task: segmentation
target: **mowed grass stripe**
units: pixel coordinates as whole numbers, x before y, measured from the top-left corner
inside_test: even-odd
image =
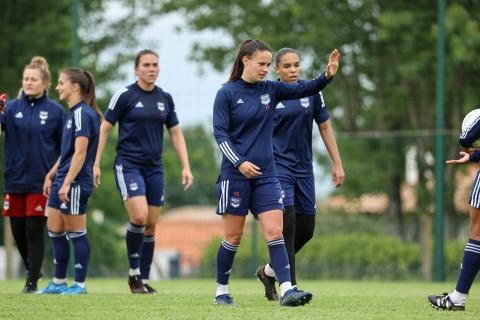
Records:
[[[431,293],[439,293],[452,290],[454,283],[445,283],[441,284],[428,282],[315,281],[305,280],[301,281],[302,289],[311,291],[314,295],[312,302],[305,307],[291,308],[282,308],[275,302],[269,302],[264,299],[261,284],[254,280],[233,279],[230,289],[237,307],[232,308],[211,305],[215,289],[214,280],[178,280],[153,282],[153,286],[160,292],[156,295],[133,295],[129,293],[125,279],[88,279],[87,286],[89,294],[80,296],[37,295],[20,293],[23,281],[0,281],[0,319],[141,319],[292,319],[292,317],[300,319],[424,319],[480,319],[480,289],[474,286],[465,312],[442,312],[433,310],[426,301],[426,296]],[[39,284],[46,285],[45,279]]]

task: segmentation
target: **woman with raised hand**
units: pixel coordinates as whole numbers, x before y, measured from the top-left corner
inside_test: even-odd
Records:
[[[331,53],[326,72],[311,81],[293,84],[264,80],[272,60],[272,50],[268,44],[260,40],[247,40],[242,43],[237,54],[228,82],[218,91],[214,102],[213,119],[214,136],[223,156],[217,187],[218,202],[217,213],[222,216],[224,236],[217,253],[217,289],[213,303],[218,304],[233,305],[233,300],[229,292],[228,285],[234,258],[242,237],[245,220],[249,210],[259,219],[262,232],[267,243],[271,263],[280,284],[280,306],[297,306],[309,303],[312,293],[299,291],[292,287],[289,269],[289,263],[282,231],[284,206],[281,188],[275,167],[273,152],[273,123],[275,107],[280,101],[300,98],[316,94],[327,85],[338,69],[340,54],[336,49]]]

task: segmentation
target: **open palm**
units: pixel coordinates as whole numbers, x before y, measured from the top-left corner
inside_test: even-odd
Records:
[[[330,55],[328,63],[326,70],[326,77],[329,78],[330,78],[336,74],[338,70],[339,66],[340,56],[341,56],[339,51],[336,49],[334,49]]]

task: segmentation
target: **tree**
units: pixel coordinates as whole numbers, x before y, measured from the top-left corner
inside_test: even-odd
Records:
[[[419,179],[417,186],[418,214],[431,212],[432,191],[430,187],[433,162],[428,160],[433,148],[435,86],[437,11],[432,1],[396,2],[381,0],[350,1],[302,0],[257,1],[208,0],[163,0],[160,12],[178,12],[185,16],[188,28],[197,31],[214,31],[228,36],[228,41],[197,44],[193,47],[195,61],[211,64],[215,69],[222,69],[230,65],[239,43],[248,38],[262,38],[276,49],[287,46],[299,49],[307,62],[307,76],[318,74],[328,52],[336,46],[343,54],[341,72],[336,76],[333,85],[325,90],[328,105],[337,131],[344,132],[348,139],[339,141],[347,175],[346,185],[337,192],[354,196],[366,191],[388,191],[393,234],[403,235],[403,211],[400,193],[405,174],[404,155],[409,146],[416,145]],[[474,92],[478,85],[478,63],[474,62],[474,54],[479,48],[479,1],[457,1],[449,5],[447,12],[448,52],[447,59],[446,126],[449,133],[449,156],[453,157],[457,148],[454,132],[458,132],[462,116],[476,98]],[[446,204],[451,216],[454,212],[452,187],[449,183]],[[453,181],[453,168],[446,171],[447,182]]]

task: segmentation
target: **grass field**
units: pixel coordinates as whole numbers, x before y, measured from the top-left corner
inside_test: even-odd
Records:
[[[89,294],[80,296],[60,296],[25,294],[19,293],[23,285],[22,281],[0,281],[0,319],[140,319],[274,319],[356,319],[480,319],[480,290],[477,285],[472,291],[466,312],[452,312],[436,311],[429,307],[426,301],[426,294],[442,292],[453,287],[453,283],[443,284],[424,282],[358,282],[336,281],[302,281],[303,288],[313,292],[314,296],[310,304],[304,307],[292,308],[279,307],[278,302],[266,302],[259,282],[252,280],[243,280],[233,279],[229,288],[237,306],[233,308],[212,305],[214,290],[214,280],[181,280],[157,282],[152,284],[160,293],[156,295],[134,295],[130,294],[125,280],[113,279],[89,279],[87,285]],[[41,286],[46,285],[46,280],[42,280]]]

